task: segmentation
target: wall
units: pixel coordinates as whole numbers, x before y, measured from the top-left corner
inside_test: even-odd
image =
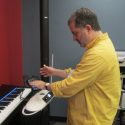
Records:
[[[39,0],[22,0],[23,19],[22,24],[23,22],[23,75],[26,76],[30,76],[34,75],[39,76],[40,60],[40,15]]]
[[[22,80],[22,24],[22,8],[21,0],[12,0],[14,1],[6,0],[1,0],[0,3],[0,44],[1,42],[0,49],[0,84],[5,84],[18,85],[22,85],[23,81]]]

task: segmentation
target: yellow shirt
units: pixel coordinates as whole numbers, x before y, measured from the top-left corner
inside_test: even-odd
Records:
[[[53,92],[55,96],[60,97],[68,97],[68,108],[67,121],[67,125],[112,125],[119,103],[121,90],[120,77],[119,65],[115,50],[109,37],[107,33],[105,33],[91,42],[90,44],[86,46],[87,50],[86,51],[81,59],[80,63],[77,65],[71,76],[61,81],[53,82],[51,85],[52,92]]]

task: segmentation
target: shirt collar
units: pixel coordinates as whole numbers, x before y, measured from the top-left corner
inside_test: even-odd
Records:
[[[105,39],[108,38],[108,33],[103,33],[103,34],[93,40],[88,44],[87,44],[85,48],[87,49],[91,48],[99,42],[100,42]]]

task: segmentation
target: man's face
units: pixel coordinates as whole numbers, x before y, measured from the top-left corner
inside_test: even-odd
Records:
[[[85,47],[88,41],[88,33],[86,29],[87,28],[83,28],[75,27],[75,23],[76,22],[72,21],[69,26],[71,33],[72,31],[73,36],[73,40],[78,42],[79,43],[81,47]]]

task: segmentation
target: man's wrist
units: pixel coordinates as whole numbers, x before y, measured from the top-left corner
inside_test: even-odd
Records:
[[[45,89],[48,90],[49,90],[48,85],[49,87],[50,83],[45,83]]]

